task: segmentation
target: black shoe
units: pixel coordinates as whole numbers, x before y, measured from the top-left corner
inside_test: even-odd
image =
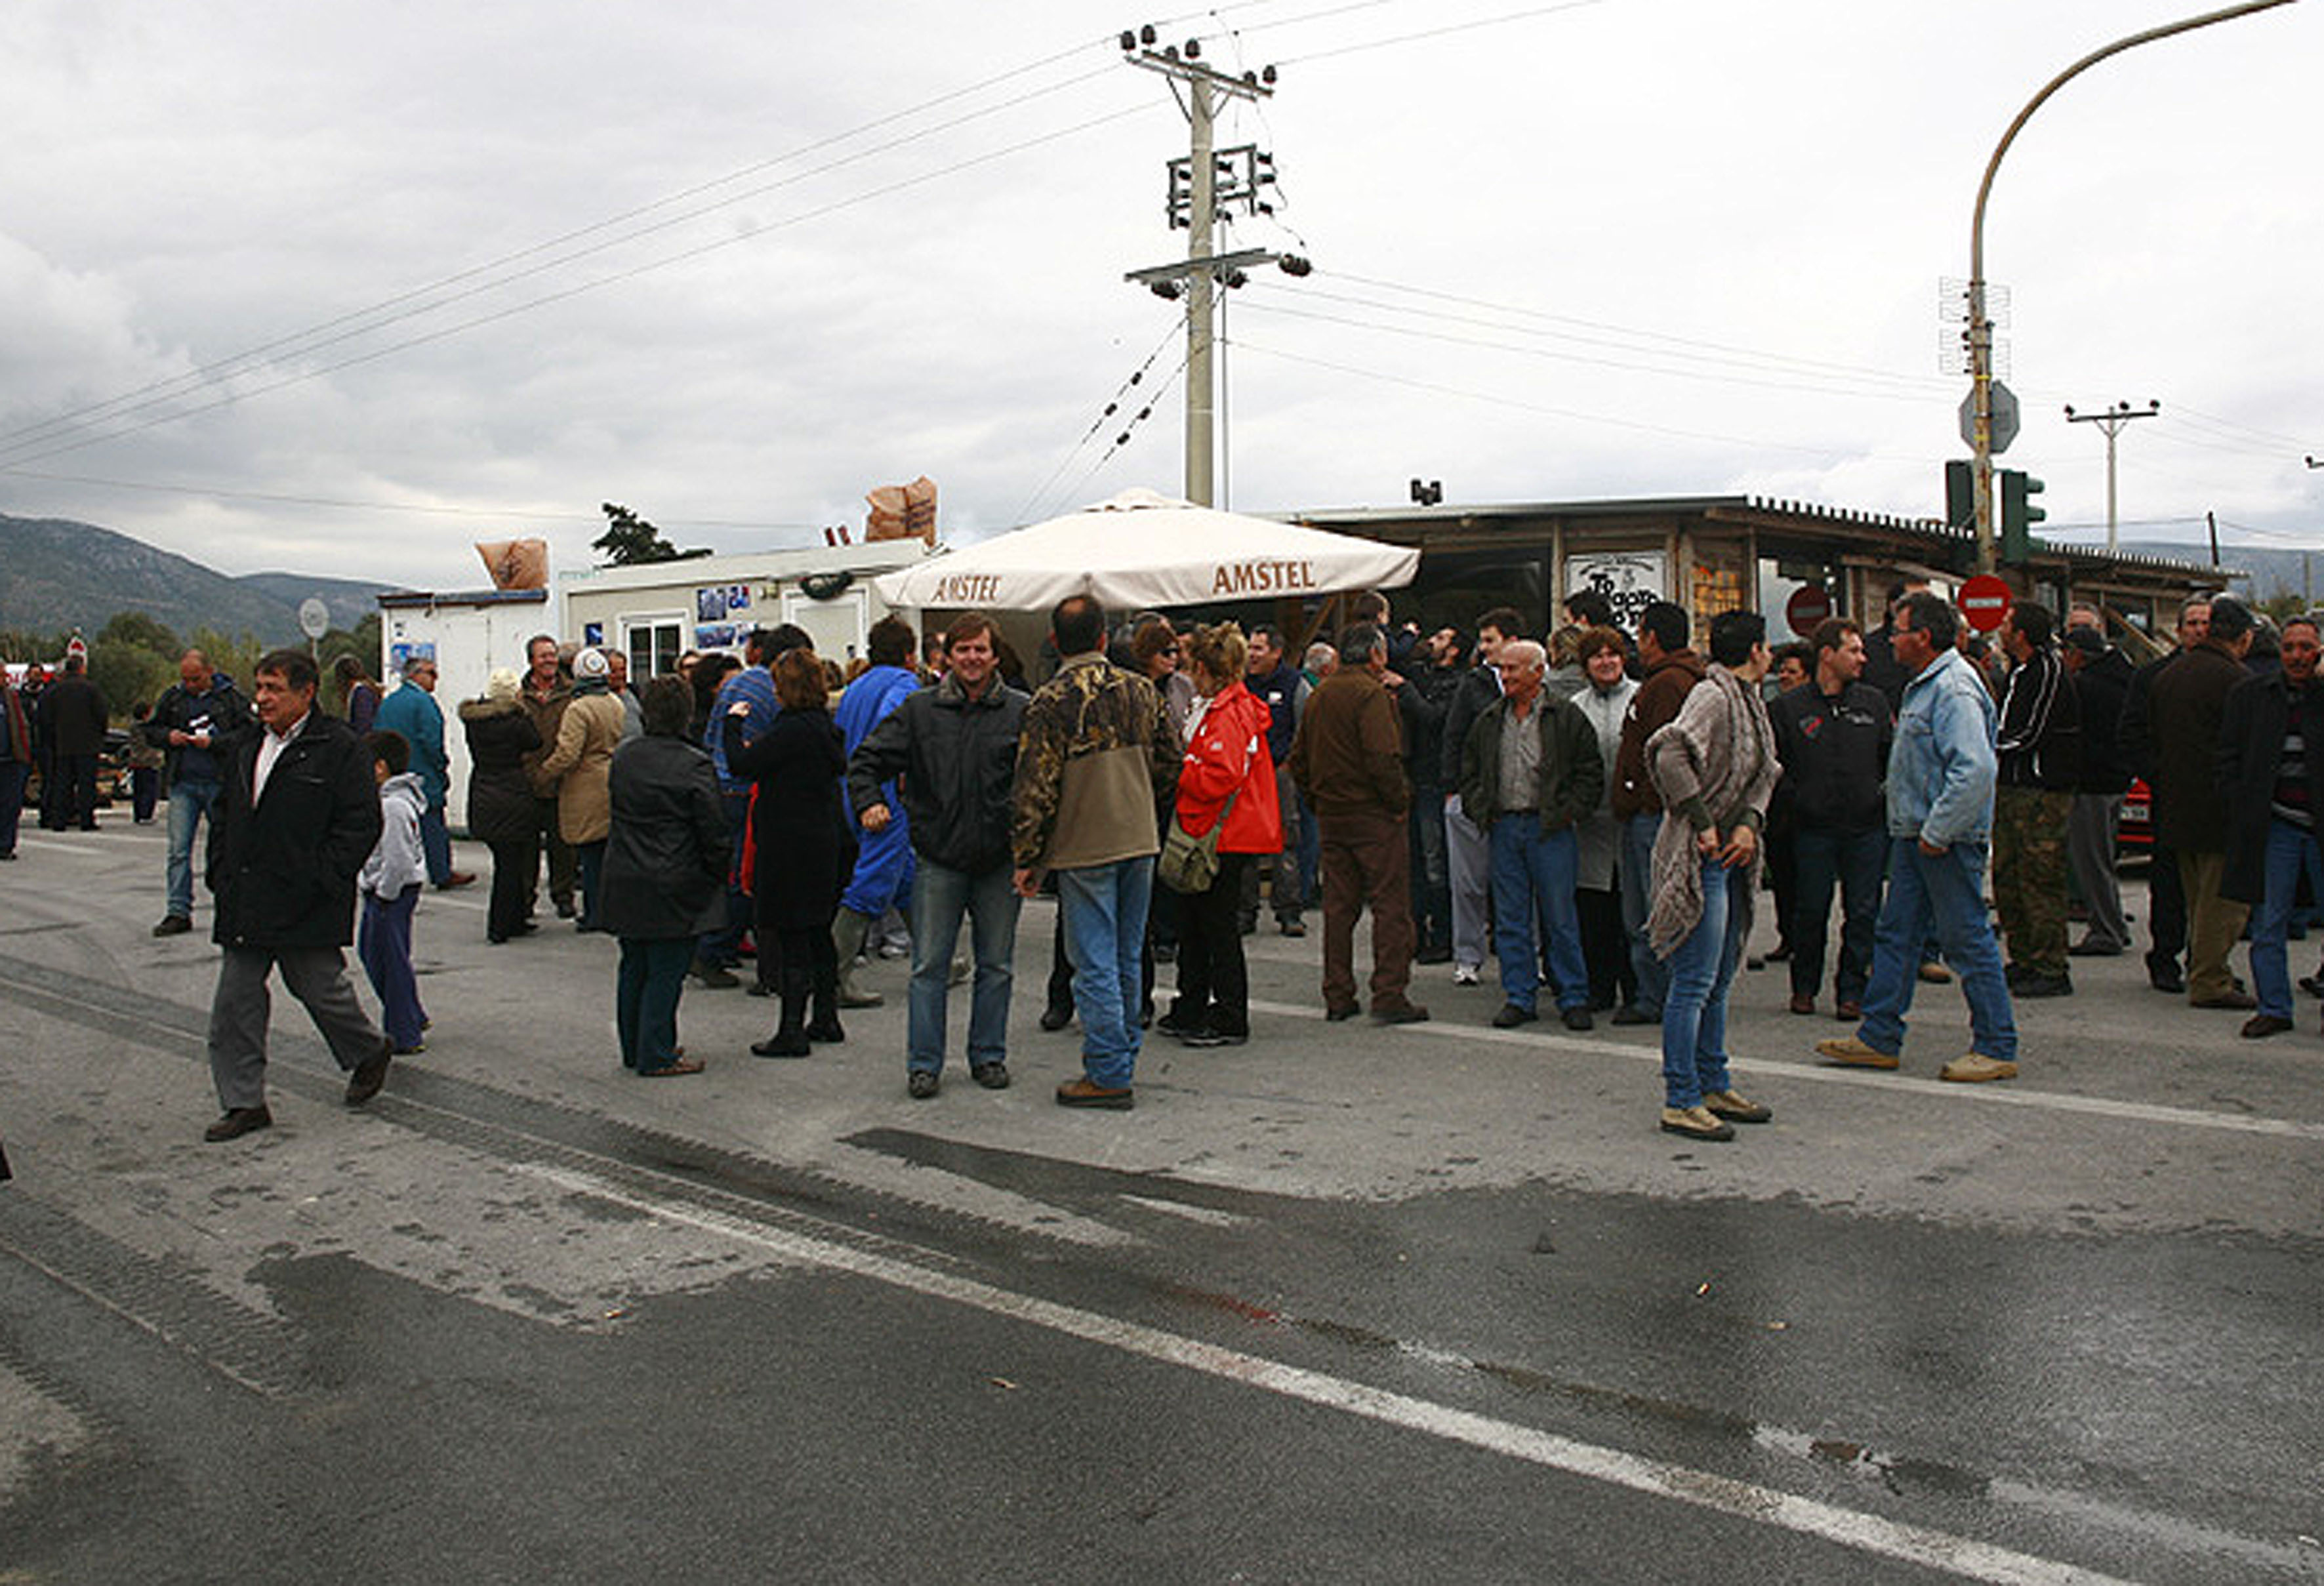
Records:
[[[2119,956],[2125,949],[2121,947],[2097,941],[2086,935],[2081,940],[2071,945],[2068,949],[2069,956],[2097,957]]]
[[[214,1143],[235,1139],[244,1135],[271,1127],[272,1120],[270,1111],[263,1103],[255,1107],[229,1109],[204,1131],[204,1140]]]
[[[1451,962],[1452,955],[1450,945],[1434,945],[1421,948],[1415,955],[1416,964],[1433,965]]]
[[[2301,991],[2311,996],[2324,998],[2324,972],[2318,974],[2301,978],[2296,983]]]
[[[1004,1061],[994,1060],[983,1064],[971,1065],[971,1076],[975,1083],[989,1090],[999,1090],[1010,1088],[1010,1075]],[[932,1079],[936,1076],[932,1074],[928,1076]]]
[[[1328,1021],[1338,1022],[1353,1018],[1360,1010],[1359,1005],[1351,1002],[1339,1005],[1326,1004],[1324,1016]]]
[[[804,1028],[796,1028],[786,1030],[779,1029],[765,1040],[752,1044],[750,1049],[754,1056],[772,1058],[793,1058],[808,1056],[812,1047]]]
[[[1498,1028],[1511,1028],[1536,1021],[1539,1016],[1535,1010],[1524,1008],[1513,1003],[1506,1003],[1493,1017],[1490,1022],[1492,1027]]]
[[[2018,978],[2010,989],[2014,997],[2024,999],[2071,996],[2074,989],[2069,973],[2063,973],[2052,974],[2030,971]]]
[[[1658,1014],[1651,1014],[1638,1008],[1634,1004],[1625,1004],[1613,1013],[1610,1022],[1615,1026],[1659,1026],[1660,1020]]]
[[[764,998],[774,994],[774,989],[761,981],[754,979],[743,986],[747,996],[757,998]]]
[[[1409,1024],[1426,1021],[1430,1017],[1426,1008],[1406,1000],[1383,1005],[1375,1005],[1370,1018],[1374,1024],[1385,1026]]]
[[[151,934],[155,937],[164,937],[189,932],[192,928],[192,922],[189,917],[172,914],[166,917],[153,927]]]
[[[911,1098],[918,1100],[931,1099],[937,1095],[940,1088],[940,1078],[938,1071],[915,1068],[908,1071],[908,1093]]]
[[[1561,1016],[1563,1025],[1570,1032],[1588,1032],[1594,1029],[1594,1021],[1589,1009],[1582,1007],[1575,1007],[1563,1010]]]
[[[732,989],[742,982],[726,968],[705,960],[696,959],[690,972],[698,984],[706,989]]]
[[[1156,1020],[1152,1028],[1157,1033],[1182,1039],[1206,1028],[1201,1020],[1182,1020],[1175,1011],[1164,1015]]]
[[[1286,937],[1299,938],[1306,936],[1306,928],[1302,919],[1296,916],[1282,916],[1278,917],[1279,934]]]
[[[2163,957],[2150,952],[2145,958],[2151,985],[2158,991],[2175,995],[2183,994],[2186,989],[2183,976],[2175,958]]]
[[[1209,1027],[1185,1032],[1178,1037],[1183,1045],[1192,1048],[1205,1049],[1246,1044],[1248,1035],[1225,1032]]]
[[[1063,1029],[1073,1021],[1074,1010],[1070,1006],[1051,1005],[1046,1008],[1040,1016],[1038,1023],[1041,1030],[1052,1033]]]
[[[556,901],[554,908],[557,917],[560,919],[572,919],[576,917],[577,910],[575,903],[571,899]]]
[[[377,1094],[382,1088],[394,1054],[392,1044],[383,1038],[381,1048],[375,1056],[358,1065],[351,1073],[345,1093],[345,1103],[350,1107],[361,1106]]]
[[[1778,963],[1789,961],[1794,955],[1792,945],[1785,941],[1781,942],[1766,954],[1766,961],[1769,963]]]

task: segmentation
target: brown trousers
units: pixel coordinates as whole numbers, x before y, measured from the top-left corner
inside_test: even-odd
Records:
[[[2232,994],[2235,979],[2227,961],[2248,917],[2248,905],[2221,897],[2225,856],[2223,853],[2180,851],[2177,857],[2185,893],[2189,931],[2186,982],[2190,1001],[2211,1001]]]
[[[1409,841],[1405,816],[1384,811],[1318,815],[1323,903],[1323,991],[1327,1008],[1354,1007],[1358,1000],[1353,968],[1353,931],[1358,917],[1368,906],[1371,913],[1373,970],[1370,981],[1371,1008],[1376,1012],[1405,1001],[1415,944],[1410,906]]]

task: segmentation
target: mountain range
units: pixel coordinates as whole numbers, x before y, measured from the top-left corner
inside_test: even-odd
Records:
[[[330,610],[332,627],[347,630],[377,610],[374,596],[393,584],[280,572],[230,576],[111,530],[70,520],[0,515],[0,628],[49,634],[76,627],[92,637],[115,614],[129,610],[150,615],[183,638],[204,626],[230,638],[247,632],[266,644],[303,642],[297,613],[304,599],[319,596]]]

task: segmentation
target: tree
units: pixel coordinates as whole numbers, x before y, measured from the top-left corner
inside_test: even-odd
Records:
[[[352,631],[333,629],[316,642],[319,667],[327,675],[340,655],[353,655],[362,662],[366,671],[378,678],[383,670],[382,622],[380,613],[374,611],[361,619]]]
[[[606,551],[609,566],[631,566],[693,558],[711,554],[707,547],[680,550],[663,539],[658,528],[626,506],[610,502],[600,503],[610,522],[604,534],[592,542],[593,549]]]
[[[133,610],[115,613],[91,641],[92,645],[133,645],[169,659],[173,664],[182,653],[182,647],[171,629],[149,613]]]

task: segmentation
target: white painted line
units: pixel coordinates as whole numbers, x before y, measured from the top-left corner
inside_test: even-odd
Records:
[[[1253,1220],[1239,1214],[1217,1209],[1124,1193],[1118,1197],[1124,1202],[1149,1211],[1176,1216],[1209,1226],[1229,1228],[1247,1226]]]
[[[524,1164],[518,1168],[573,1193],[587,1194],[674,1222],[766,1248],[791,1259],[854,1275],[1206,1375],[1581,1477],[1999,1586],[2125,1586],[2116,1577],[1694,1469],[1590,1443],[1223,1347],[809,1236],[761,1228],[738,1217],[646,1199],[587,1175]]]
[[[1733,1059],[1737,1070],[1809,1082],[1941,1097],[1948,1100],[2095,1115],[2147,1123],[2208,1129],[2324,1142],[2324,1123],[2214,1111],[2023,1088],[2015,1082],[1961,1084],[1908,1077],[1893,1072],[1738,1056]],[[1623,1041],[1545,1031],[1506,1030],[1434,1019],[1419,1024],[1393,1027],[1394,1032],[1417,1037],[1445,1037],[1594,1056],[1621,1058],[1660,1068],[1660,1050]],[[1286,1017],[1321,1020],[1320,1007],[1251,1000],[1250,1010]]]

